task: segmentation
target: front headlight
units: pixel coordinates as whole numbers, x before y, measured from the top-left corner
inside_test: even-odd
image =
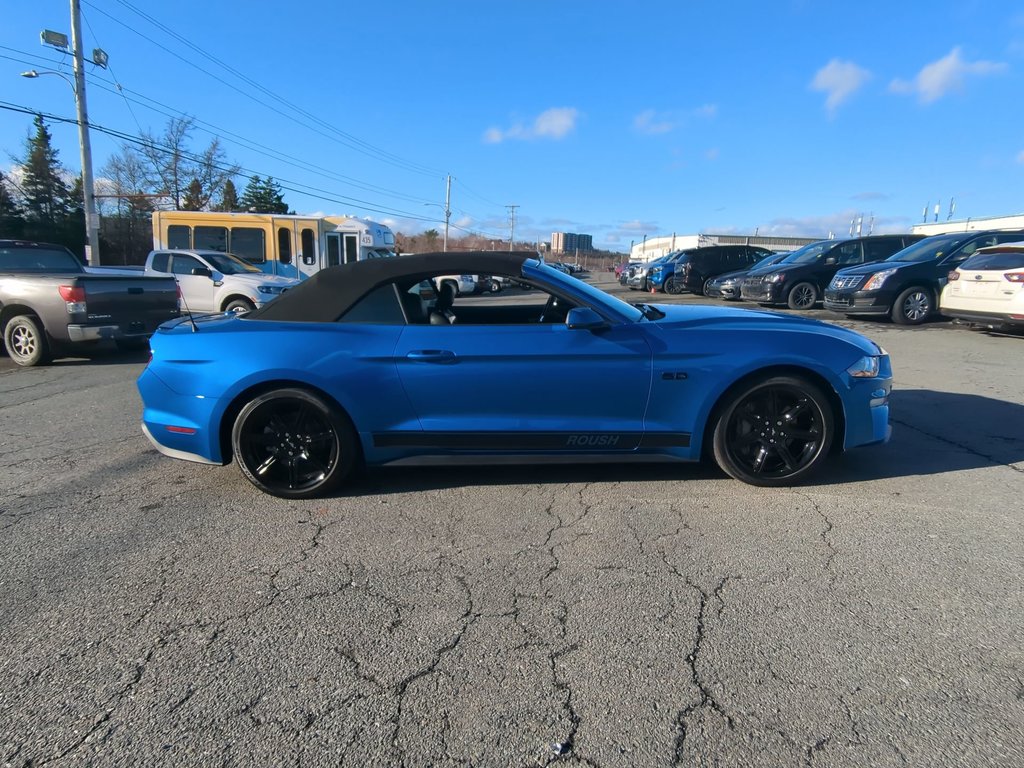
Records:
[[[847,373],[856,378],[874,378],[878,376],[880,369],[880,356],[865,356],[847,369]]]
[[[261,285],[257,287],[258,292],[262,294],[273,295],[278,295],[284,292],[285,288],[280,286]]]
[[[867,282],[862,290],[877,290],[882,286],[886,279],[897,271],[895,268],[893,268],[874,273]]]
[[[772,273],[774,274],[768,275],[763,278],[764,282],[773,283],[781,282],[785,276],[783,273]]]

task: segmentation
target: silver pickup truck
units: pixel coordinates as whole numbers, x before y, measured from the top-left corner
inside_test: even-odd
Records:
[[[160,324],[179,315],[177,285],[172,277],[161,278],[117,273],[105,274],[87,271],[69,250],[60,245],[6,240],[0,240],[0,328],[8,355],[20,366],[43,365],[62,350],[109,338],[122,347],[141,347]]]

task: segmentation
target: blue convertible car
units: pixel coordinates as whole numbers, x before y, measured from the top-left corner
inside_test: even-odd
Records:
[[[754,485],[783,486],[802,481],[832,453],[888,439],[891,366],[885,351],[857,333],[821,322],[755,310],[697,306],[630,305],[545,265],[534,253],[432,253],[348,264],[323,271],[256,311],[175,320],[162,326],[151,339],[152,359],[137,382],[144,402],[143,429],[161,453],[215,465],[236,460],[245,476],[264,492],[287,498],[306,498],[331,492],[359,466],[414,462],[697,460],[711,456],[728,475]],[[465,273],[501,276],[524,287],[513,296],[457,296],[432,282],[438,276]]]

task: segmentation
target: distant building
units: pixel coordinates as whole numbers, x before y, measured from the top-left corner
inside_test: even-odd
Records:
[[[995,229],[1024,229],[1024,214],[977,218],[970,218],[959,220],[916,224],[912,226],[912,233],[929,236],[953,232]]]
[[[786,237],[767,235],[735,235],[697,234],[693,235],[674,235],[663,237],[647,238],[640,243],[634,243],[630,252],[630,260],[646,262],[659,258],[671,252],[715,245],[746,245],[757,246],[778,252],[793,250],[825,238]]]
[[[592,235],[561,232],[553,232],[551,240],[551,249],[553,253],[565,253],[586,252],[593,251],[593,242]]]

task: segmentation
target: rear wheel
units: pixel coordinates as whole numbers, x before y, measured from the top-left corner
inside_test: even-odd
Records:
[[[811,283],[805,282],[799,282],[789,291],[787,301],[789,308],[797,310],[804,310],[813,308],[817,301],[817,287]]]
[[[777,376],[752,382],[732,396],[723,406],[714,427],[713,448],[716,461],[725,472],[736,479],[756,486],[786,486],[799,482],[818,469],[827,456],[834,438],[835,420],[828,398],[819,387],[800,377]]]
[[[894,303],[891,312],[892,319],[895,323],[903,325],[917,325],[923,323],[930,315],[934,307],[931,292],[923,287],[915,286],[901,292]]]
[[[287,388],[270,391],[258,396],[244,406],[236,419],[232,432],[232,448],[242,473],[259,489],[272,495],[293,499],[305,499],[322,495],[337,487],[352,471],[358,460],[357,440],[353,429],[344,415],[318,395],[302,389]]]
[[[715,278],[708,278],[703,282],[702,289],[702,295],[707,296],[709,291],[709,288],[714,279]]]
[[[51,351],[41,322],[35,317],[31,315],[20,315],[12,318],[7,324],[4,331],[4,342],[9,355],[14,362],[21,366],[28,367],[45,364],[51,360]]]
[[[491,279],[489,286],[490,292],[497,293],[501,291],[502,287],[501,283],[497,280]]]

